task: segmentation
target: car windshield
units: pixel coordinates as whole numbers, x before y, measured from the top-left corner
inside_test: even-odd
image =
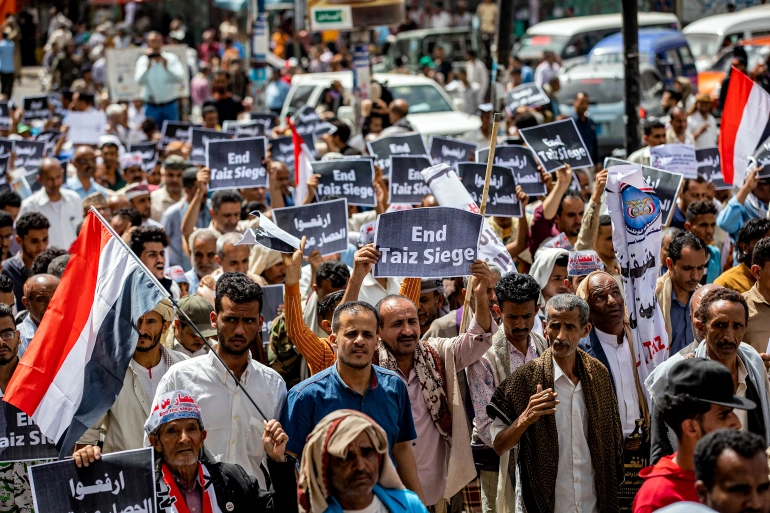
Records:
[[[603,53],[593,54],[590,56],[589,63],[594,64],[623,64],[623,52],[607,52]],[[639,56],[639,62],[649,62],[650,58],[648,53],[641,53]]]
[[[566,78],[561,81],[561,88],[558,94],[558,101],[562,104],[571,104],[576,94],[582,92],[588,95],[591,104],[600,104],[613,103],[623,101],[624,95],[623,78],[590,78],[571,80]]]
[[[718,42],[718,36],[714,34],[705,34],[691,33],[685,35],[685,37],[695,58],[699,60],[704,59],[710,59],[719,51]]]
[[[523,51],[529,54],[536,52],[553,51],[559,56],[569,40],[569,36],[547,35],[526,35],[521,39],[520,44],[519,51]]]
[[[753,69],[762,61],[766,61],[770,52],[770,46],[759,46],[743,45],[748,57],[748,69]],[[731,66],[734,52],[732,47],[725,50],[718,55],[712,63],[708,70],[709,71],[727,73]]]
[[[452,107],[434,86],[426,85],[405,85],[401,86],[387,86],[394,98],[404,99],[409,104],[409,113],[446,112],[451,111]]]

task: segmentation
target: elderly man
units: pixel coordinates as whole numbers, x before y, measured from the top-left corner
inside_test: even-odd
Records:
[[[191,263],[185,251],[183,241],[182,224],[185,213],[189,207],[198,184],[197,179],[198,167],[190,166],[181,173],[181,184],[183,192],[182,199],[165,210],[161,217],[160,222],[164,227],[170,240],[170,249],[169,253],[170,265],[181,265],[186,272],[191,270]],[[204,196],[200,199],[199,212],[195,224],[195,228],[200,229],[207,228],[212,220],[210,210],[204,206],[208,198]],[[192,245],[187,247],[192,253]]]
[[[297,512],[297,490],[294,470],[296,461],[284,453],[288,438],[277,421],[265,422],[261,442],[267,457],[267,467],[272,479],[271,490],[262,490],[257,480],[240,465],[211,461],[203,449],[207,434],[204,428],[201,409],[190,393],[184,390],[173,390],[157,397],[143,427],[150,444],[155,449],[157,500],[157,512],[164,513],[211,511],[215,512],[254,511],[258,513]],[[88,466],[101,458],[101,451],[98,446],[87,446],[75,452],[74,461],[78,467]]]
[[[148,118],[154,119],[159,126],[165,121],[179,121],[178,94],[178,87],[188,78],[180,61],[176,55],[170,52],[162,51],[163,37],[159,32],[150,32],[146,39],[147,47],[146,54],[141,56],[137,61],[134,76],[136,83],[142,86],[141,98],[145,103],[145,113]]]
[[[216,259],[218,234],[214,230],[205,228],[195,231],[190,237],[189,244],[192,257],[192,268],[184,274],[189,282],[189,292],[192,296],[197,292],[201,279],[215,271],[219,266]]]
[[[146,182],[146,174],[144,169],[144,165],[141,153],[137,152],[125,153],[119,157],[119,159],[121,170],[121,174],[124,180],[128,185],[144,183]]]
[[[246,245],[238,245],[242,237],[240,233],[230,232],[219,237],[216,242],[216,250],[215,261],[218,267],[205,279],[201,280],[195,293],[205,298],[214,305],[215,297],[216,282],[225,273],[244,273],[250,280],[259,285],[262,286],[267,284],[262,277],[248,272],[248,268],[250,253],[250,246]]]
[[[169,207],[183,199],[183,189],[182,176],[183,172],[187,167],[187,163],[182,157],[176,156],[172,156],[164,159],[161,169],[161,176],[162,186],[151,193],[151,216],[153,220],[160,222],[163,215]]]
[[[342,409],[329,414],[320,421],[309,435],[302,456],[299,481],[299,501],[303,512],[324,513],[341,513],[345,511],[360,511],[404,513],[422,513],[426,511],[418,496],[404,487],[388,454],[388,438],[386,432],[368,416],[353,410]]]
[[[91,146],[83,145],[79,145],[75,150],[72,160],[72,164],[76,171],[76,175],[67,178],[65,184],[68,189],[77,193],[81,200],[94,193],[101,193],[105,198],[109,197],[111,193],[104,187],[96,183],[93,177],[96,171],[96,156],[94,150]]]
[[[552,346],[541,355],[518,369],[500,385],[492,397],[489,412],[495,419],[491,427],[494,449],[501,457],[518,445],[518,458],[511,458],[508,478],[515,481],[517,466],[521,477],[521,496],[527,512],[618,511],[620,484],[623,478],[623,449],[621,425],[616,399],[608,392],[613,386],[612,379],[605,366],[578,348],[578,342],[591,331],[588,303],[572,294],[561,294],[550,299],[546,306],[546,336]],[[512,497],[506,495],[497,499],[498,511],[513,511]]]
[[[390,104],[388,108],[388,114],[390,122],[390,126],[384,129],[378,136],[378,138],[382,138],[394,135],[398,135],[413,132],[414,129],[407,119],[407,116],[409,112],[409,106],[405,99],[395,99]]]
[[[681,107],[674,107],[670,112],[670,116],[669,127],[666,131],[666,144],[685,144],[694,146],[695,142],[694,137],[687,131],[688,115],[685,109]]]
[[[50,302],[59,284],[59,279],[49,274],[38,274],[28,279],[24,285],[24,294],[22,301],[24,307],[29,313],[24,319],[19,328],[21,339],[21,343],[19,347],[19,357],[23,356],[41,323]]]

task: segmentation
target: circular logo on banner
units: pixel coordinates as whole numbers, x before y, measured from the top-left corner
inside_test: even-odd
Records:
[[[234,509],[234,504],[231,502],[227,502],[225,506],[227,511],[232,512]]]
[[[659,217],[661,212],[659,199],[655,195],[644,192],[628,184],[621,192],[624,212],[624,216],[628,232],[637,235],[644,233],[651,224]]]

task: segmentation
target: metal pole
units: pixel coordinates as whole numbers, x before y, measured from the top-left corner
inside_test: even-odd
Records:
[[[625,148],[628,156],[640,147],[640,126],[639,109],[641,101],[638,44],[638,9],[637,0],[621,0],[621,10],[623,22],[622,28],[624,53],[624,78],[625,100]]]
[[[512,24],[514,9],[514,4],[513,0],[498,0],[498,26],[495,43],[497,51],[496,57],[499,68],[507,69],[510,54],[512,47]]]

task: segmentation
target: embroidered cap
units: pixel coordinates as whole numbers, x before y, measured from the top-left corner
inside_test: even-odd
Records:
[[[119,157],[119,161],[121,168],[140,167],[144,164],[143,163],[142,154],[138,152],[134,152],[130,153],[126,153]]]
[[[161,426],[161,425],[175,420],[189,418],[195,419],[202,423],[201,410],[189,392],[185,390],[176,390],[160,395],[154,402],[150,416],[144,425],[145,431],[148,436]]]

